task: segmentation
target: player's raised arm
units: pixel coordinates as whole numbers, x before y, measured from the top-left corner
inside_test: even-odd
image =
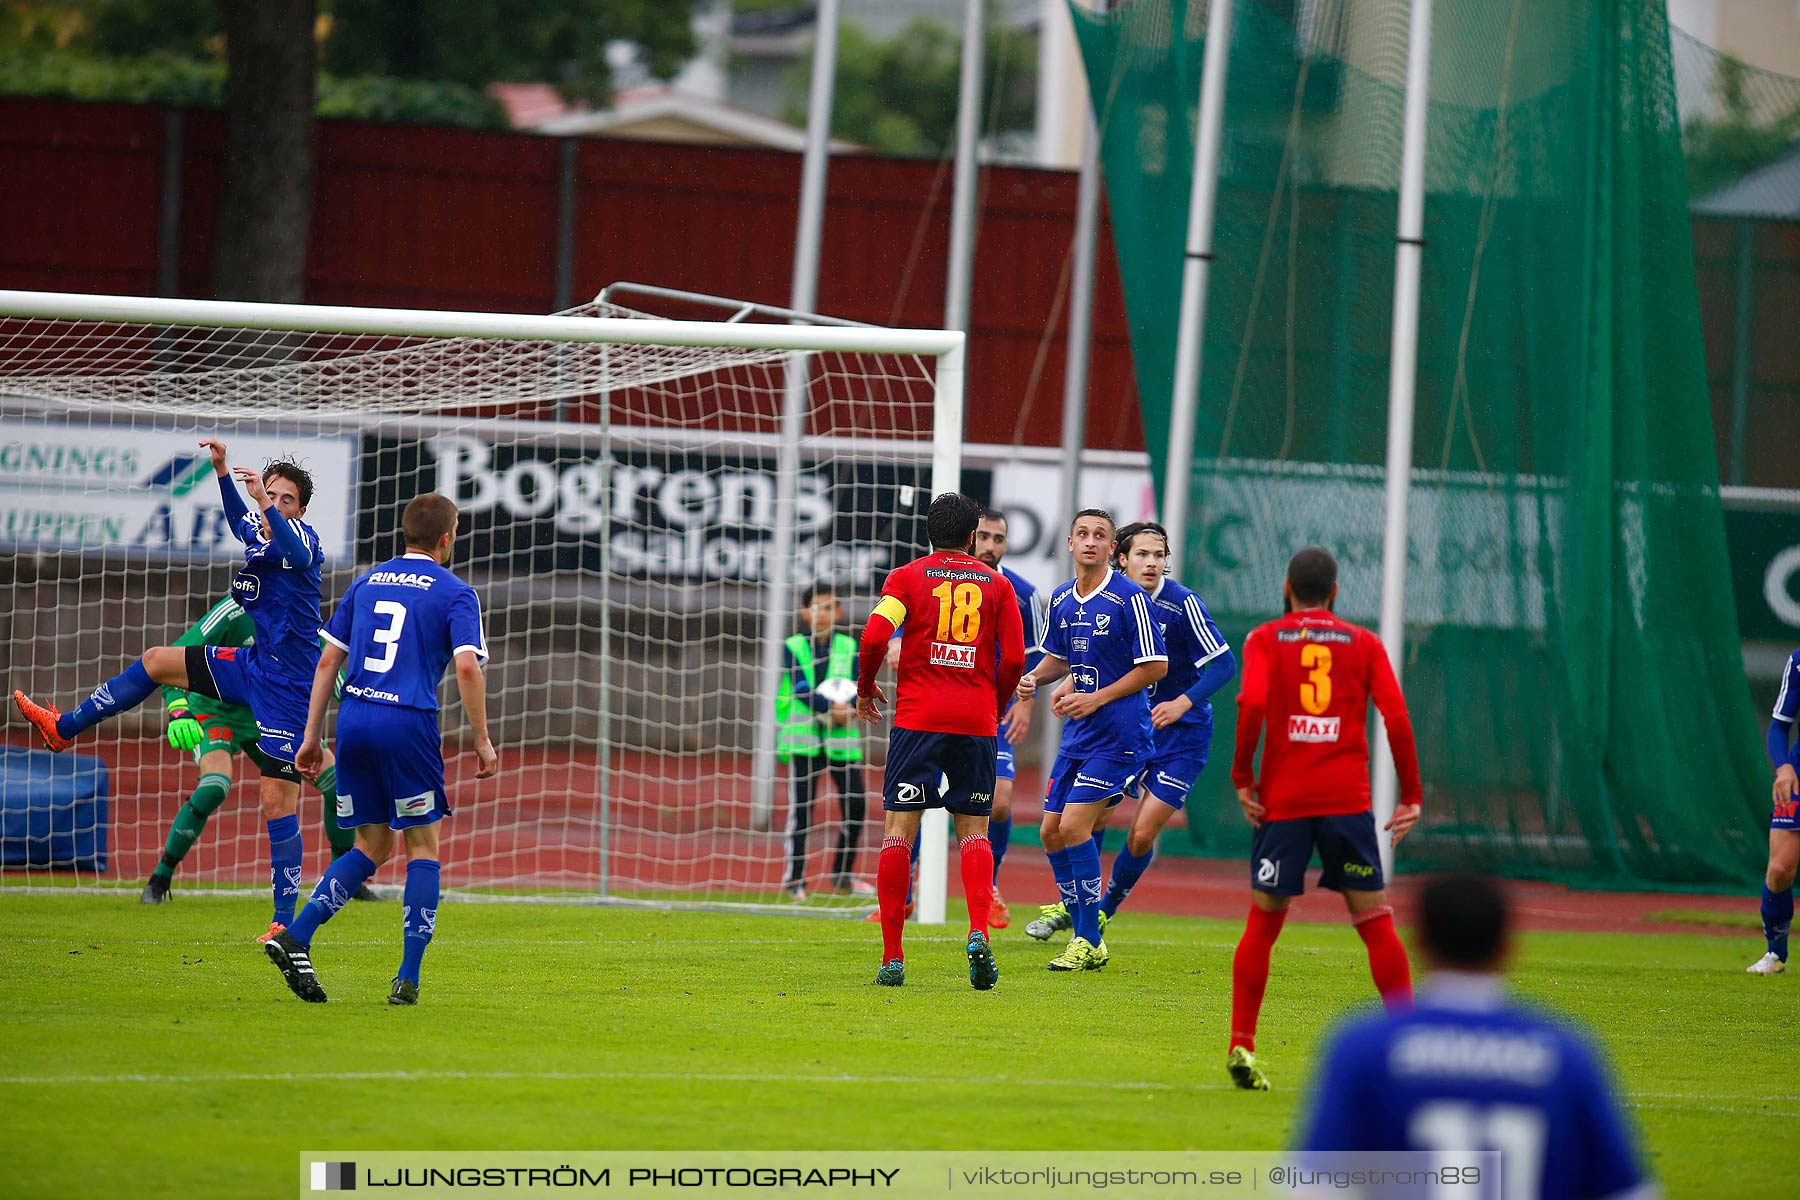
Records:
[[[200,440],[199,445],[208,450],[220,490],[222,504],[230,531],[241,541],[248,542],[244,519],[251,515],[248,506],[234,483],[226,462],[226,445],[218,439],[209,438]]]

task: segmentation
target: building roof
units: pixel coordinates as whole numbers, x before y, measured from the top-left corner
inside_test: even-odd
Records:
[[[755,112],[659,84],[618,93],[612,109],[589,112],[573,112],[551,117],[532,126],[533,131],[556,136],[600,136],[727,145],[750,145],[800,152],[805,149],[806,129]],[[854,152],[863,147],[833,138],[831,147],[834,152]]]
[[[1694,201],[1689,210],[1698,214],[1712,216],[1800,220],[1800,144],[1796,144],[1779,157]]]

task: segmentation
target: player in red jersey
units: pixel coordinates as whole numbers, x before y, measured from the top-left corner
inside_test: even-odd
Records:
[[[904,984],[902,941],[911,853],[925,809],[943,806],[953,815],[971,924],[966,947],[972,986],[985,991],[996,983],[999,971],[986,935],[994,866],[986,829],[994,798],[997,724],[1024,669],[1024,636],[1020,610],[1010,582],[970,554],[982,506],[958,492],[935,497],[926,520],[933,553],[891,571],[860,641],[858,716],[869,724],[879,719],[885,697],[874,682],[895,629],[901,632],[896,709],[883,782],[884,834],[876,881],[885,951],[876,983],[892,987]]]
[[[1267,1091],[1269,1081],[1254,1060],[1254,1037],[1272,950],[1293,897],[1304,893],[1304,873],[1316,846],[1323,865],[1320,886],[1339,891],[1367,950],[1376,988],[1389,1009],[1411,1002],[1410,967],[1388,907],[1371,802],[1366,715],[1371,698],[1384,719],[1401,786],[1400,803],[1387,826],[1396,845],[1419,818],[1421,789],[1412,724],[1384,647],[1374,633],[1334,616],[1338,565],[1328,552],[1311,546],[1292,557],[1285,585],[1286,616],[1255,628],[1246,639],[1232,780],[1245,815],[1256,831],[1252,846],[1252,909],[1234,957],[1229,1073],[1239,1088]],[[1252,762],[1266,722],[1268,730],[1259,779]]]

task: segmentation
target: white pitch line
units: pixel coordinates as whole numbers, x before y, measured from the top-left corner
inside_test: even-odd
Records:
[[[293,1083],[393,1081],[664,1081],[706,1083],[736,1083],[934,1086],[1005,1085],[1030,1088],[1080,1088],[1130,1092],[1169,1091],[1231,1091],[1233,1087],[1222,1083],[1082,1080],[993,1077],[982,1082],[965,1077],[924,1077],[881,1075],[652,1072],[588,1072],[446,1071],[415,1071],[296,1073],[119,1074],[110,1075],[0,1076],[0,1086],[192,1084],[213,1083]],[[1800,1114],[1709,1103],[1707,1097],[1684,1093],[1634,1093],[1626,1101],[1633,1107],[1792,1118]],[[1768,1102],[1791,1100],[1791,1095],[1742,1096],[1741,1100]]]
[[[141,1084],[254,1083],[293,1083],[355,1081],[523,1080],[528,1081],[670,1081],[708,1083],[737,1083],[956,1086],[1005,1084],[1033,1088],[1092,1088],[1123,1091],[1204,1090],[1232,1090],[1228,1084],[1208,1084],[1056,1079],[1013,1079],[999,1075],[982,1081],[963,1077],[922,1077],[838,1074],[809,1075],[803,1074],[653,1072],[472,1072],[426,1070],[420,1071],[288,1073],[131,1074],[47,1076],[0,1076],[0,1086]]]

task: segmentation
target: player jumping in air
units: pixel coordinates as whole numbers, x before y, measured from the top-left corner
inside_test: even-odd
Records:
[[[1339,1031],[1322,1051],[1323,1065],[1299,1149],[1298,1166],[1341,1169],[1344,1160],[1325,1157],[1346,1152],[1502,1152],[1503,1194],[1545,1200],[1646,1200],[1660,1193],[1648,1176],[1608,1072],[1595,1049],[1565,1021],[1507,999],[1502,976],[1510,951],[1506,899],[1494,882],[1476,875],[1433,880],[1421,896],[1417,941],[1430,972],[1410,1009],[1361,1018]]]
[[[1304,875],[1316,846],[1323,866],[1319,886],[1339,891],[1366,949],[1376,987],[1390,1010],[1411,1000],[1410,967],[1387,901],[1371,801],[1366,720],[1371,698],[1383,718],[1400,783],[1401,801],[1386,827],[1397,845],[1419,816],[1421,787],[1411,721],[1385,649],[1374,633],[1334,616],[1338,565],[1328,552],[1313,546],[1292,556],[1284,586],[1287,615],[1253,629],[1246,641],[1232,777],[1245,817],[1256,830],[1252,844],[1252,907],[1234,958],[1228,1071],[1239,1088],[1267,1091],[1269,1084],[1253,1055],[1257,1021],[1268,978],[1270,957],[1293,897],[1304,892]],[[1266,722],[1268,732],[1259,777],[1252,762]]]
[[[245,564],[232,581],[232,595],[255,622],[256,641],[246,646],[191,645],[154,647],[67,714],[33,702],[21,690],[13,693],[14,702],[53,753],[66,749],[80,733],[113,716],[137,707],[162,684],[250,708],[256,720],[258,747],[274,768],[261,775],[260,801],[270,843],[274,913],[265,941],[291,921],[300,889],[302,841],[298,817],[300,778],[293,762],[304,724],[307,689],[319,657],[320,591],[323,557],[318,534],[301,520],[314,493],[310,475],[295,463],[276,460],[259,473],[241,465],[227,472],[225,443],[205,438],[198,444],[209,451],[230,528],[246,545]],[[260,511],[250,512],[232,481],[233,475],[244,484]]]
[[[241,751],[266,771],[279,769],[258,750],[256,723],[250,709],[171,686],[162,687],[167,713],[167,739],[173,749],[191,753],[201,774],[197,786],[175,817],[160,861],[145,885],[140,903],[161,905],[168,899],[174,872],[197,840],[209,817],[222,805],[234,780],[234,756]],[[248,614],[228,595],[173,643],[177,646],[199,645],[246,646],[254,639],[254,625]],[[335,767],[329,763],[315,783],[323,798],[324,829],[335,859],[350,849],[354,835],[336,824]],[[377,898],[366,886],[353,898],[372,901]]]
[[[1024,668],[1024,638],[1017,599],[1006,579],[971,556],[981,506],[958,492],[935,497],[926,522],[933,553],[891,571],[864,630],[860,647],[858,716],[867,724],[880,719],[883,696],[875,681],[894,630],[901,630],[902,644],[894,721],[883,782],[884,836],[876,874],[884,959],[875,982],[885,986],[904,985],[905,969],[902,941],[912,851],[925,809],[942,806],[952,814],[971,926],[965,947],[972,986],[991,990],[1000,974],[987,935],[994,867],[987,827],[993,800],[998,722]]]
[[[1793,886],[1800,855],[1800,778],[1796,774],[1796,763],[1800,761],[1800,747],[1792,746],[1793,728],[1800,711],[1800,650],[1796,650],[1787,662],[1767,735],[1767,750],[1775,772],[1768,858],[1760,908],[1767,951],[1746,970],[1751,974],[1768,975],[1784,973],[1794,907]]]
[[[289,928],[272,937],[264,948],[296,995],[313,1003],[327,1000],[309,959],[313,936],[393,854],[396,830],[405,842],[408,862],[403,899],[403,956],[387,1002],[396,1005],[416,1004],[423,954],[433,935],[440,894],[439,821],[449,812],[438,721],[438,686],[447,665],[454,661],[457,687],[474,737],[479,780],[495,776],[499,761],[488,732],[482,664],[489,658],[475,590],[447,569],[457,529],[457,506],[442,495],[426,494],[411,500],[401,517],[406,553],[379,566],[351,584],[322,633],[327,642],[314,677],[298,761],[302,770],[315,773],[325,763],[321,740],[325,713],[340,666],[346,671],[338,724],[339,822],[356,830],[356,847],[330,866]]]
[[[1098,970],[1110,960],[1099,923],[1104,884],[1094,830],[1102,814],[1134,786],[1151,761],[1154,742],[1148,688],[1168,674],[1167,652],[1145,590],[1111,567],[1115,536],[1111,515],[1100,509],[1084,509],[1074,517],[1068,541],[1076,569],[1075,580],[1058,588],[1051,599],[1043,660],[1019,682],[1019,697],[1030,698],[1039,686],[1070,677],[1072,689],[1054,696],[1052,711],[1065,719],[1059,751],[1050,774],[1040,833],[1065,910],[1073,915],[1073,936],[1062,954],[1048,964],[1053,971]]]

